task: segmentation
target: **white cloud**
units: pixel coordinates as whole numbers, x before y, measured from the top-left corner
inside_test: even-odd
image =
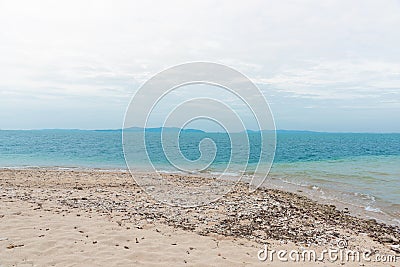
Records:
[[[282,92],[289,93],[294,97],[324,99],[345,99],[368,98],[376,98],[389,97],[400,93],[400,64],[377,61],[363,61],[359,62],[337,61],[329,61],[327,62],[316,62],[312,65],[301,68],[291,68],[283,70],[278,74],[270,78],[265,78],[255,79],[259,83],[268,84],[277,90]]]

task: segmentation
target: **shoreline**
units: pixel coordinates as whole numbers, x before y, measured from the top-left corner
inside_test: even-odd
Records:
[[[277,178],[275,174],[269,173],[267,178],[261,187],[267,189],[275,189],[304,196],[313,200],[321,204],[335,205],[339,210],[348,212],[352,215],[364,219],[374,219],[382,223],[400,227],[400,218],[395,215],[387,213],[385,210],[381,210],[380,206],[371,208],[369,205],[356,204],[352,201],[355,200],[355,196],[346,196],[347,200],[341,200],[338,196],[344,192],[334,190],[327,188],[322,188],[312,185],[299,184]],[[99,167],[53,166],[26,166],[22,167],[19,166],[15,167],[0,167],[0,171],[5,170],[36,170],[59,171],[92,172],[97,172],[114,173],[112,172],[130,173],[131,171],[127,168],[119,168],[115,167],[105,168]],[[190,174],[190,176],[201,177],[207,179],[213,179],[220,174],[216,172],[198,172]],[[165,170],[158,172],[163,175],[175,175],[182,176],[189,175],[182,172]],[[131,172],[133,173],[143,175],[149,174],[153,172],[137,169]],[[236,180],[239,175],[228,175],[225,176],[228,177],[227,181]],[[243,175],[239,182],[246,182],[246,179],[250,177],[249,175]]]
[[[247,184],[240,183],[224,197],[206,206],[191,208],[164,205],[156,202],[138,187],[127,172],[78,171],[34,169],[24,170],[9,170],[1,169],[0,174],[1,203],[10,203],[7,208],[11,210],[21,208],[32,214],[43,213],[53,216],[73,214],[85,214],[89,216],[96,217],[95,221],[105,220],[121,227],[126,225],[142,228],[163,226],[183,231],[183,235],[204,236],[207,240],[211,238],[236,239],[252,248],[254,254],[264,244],[285,245],[291,248],[310,247],[320,248],[332,246],[339,240],[347,240],[352,249],[377,249],[388,254],[399,253],[396,249],[400,238],[400,228],[380,223],[374,220],[368,220],[350,216],[348,211],[340,211],[335,206],[321,204],[301,195],[274,189],[259,189],[249,194]],[[204,183],[204,177],[193,178],[174,174],[164,174],[167,178],[182,184]],[[10,234],[14,226],[3,207],[1,211],[1,233]],[[10,241],[0,241],[1,246]],[[23,246],[14,250],[23,250]],[[8,224],[8,228],[3,229]]]

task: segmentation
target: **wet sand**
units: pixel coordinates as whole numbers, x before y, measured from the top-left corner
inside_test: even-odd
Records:
[[[34,169],[28,170],[0,170],[0,266],[256,266],[310,266],[308,262],[259,261],[256,254],[267,244],[270,249],[298,250],[313,249],[317,251],[338,246],[337,242],[345,242],[349,250],[368,251],[373,255],[400,255],[399,245],[400,231],[397,227],[351,216],[346,210],[338,210],[335,206],[320,204],[304,196],[272,189],[260,189],[250,194],[247,185],[239,183],[224,197],[206,206],[186,208],[158,203],[143,191],[126,172],[83,171]],[[398,266],[399,257],[396,262],[385,263],[371,262],[330,262],[326,259],[321,262],[312,262],[313,266]],[[204,177],[198,178],[175,175],[164,175],[172,181],[178,181],[182,186],[205,183]]]

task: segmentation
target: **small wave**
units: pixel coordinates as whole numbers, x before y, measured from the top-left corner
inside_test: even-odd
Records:
[[[376,198],[372,195],[367,194],[363,193],[356,192],[355,191],[354,196],[359,197],[360,197],[364,200],[369,200],[373,202],[376,202]]]
[[[157,173],[168,174],[180,174],[185,173],[179,170],[159,170],[161,171],[157,171]]]
[[[26,165],[24,166],[2,166],[1,169],[5,170],[9,169],[10,170],[24,170],[35,169],[39,169],[43,167],[31,165]]]
[[[220,176],[221,175],[228,176],[232,176],[236,177],[241,175],[239,173],[229,172],[217,172],[213,171],[209,173],[212,175],[216,175]]]
[[[371,212],[382,213],[381,209],[372,207],[371,206],[367,206],[366,205],[365,210]]]
[[[320,187],[319,187],[315,185],[311,185],[307,186],[309,189],[316,190],[320,190]]]
[[[251,176],[256,174],[256,172],[254,171],[245,171],[241,173],[244,175]]]
[[[290,180],[283,178],[279,177],[278,179],[283,183],[296,186],[301,187],[309,187],[309,183],[308,185],[307,183],[303,181],[302,183],[302,181],[298,182],[299,181]]]

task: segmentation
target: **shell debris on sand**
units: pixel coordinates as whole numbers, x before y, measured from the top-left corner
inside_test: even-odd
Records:
[[[250,193],[247,184],[237,183],[231,191],[223,197],[216,201],[204,206],[186,208],[178,206],[171,206],[156,202],[135,183],[128,172],[73,171],[49,170],[44,171],[34,170],[0,170],[2,193],[0,200],[8,200],[17,199],[40,205],[40,210],[47,209],[59,212],[94,212],[106,216],[118,226],[125,226],[128,222],[138,229],[148,224],[161,223],[181,229],[195,232],[201,235],[209,235],[214,234],[225,236],[245,238],[260,243],[272,239],[284,242],[290,241],[297,244],[316,245],[324,245],[329,244],[338,239],[345,239],[350,234],[367,236],[382,244],[397,245],[400,235],[399,227],[384,224],[373,220],[369,220],[351,216],[346,210],[342,211],[337,210],[335,206],[320,204],[304,196],[274,189],[259,189]],[[198,186],[207,182],[208,178],[202,177],[178,175],[165,176],[177,184],[184,186]],[[221,187],[226,186],[232,186],[232,182],[226,181],[218,181]],[[392,250],[398,252],[397,247]]]

